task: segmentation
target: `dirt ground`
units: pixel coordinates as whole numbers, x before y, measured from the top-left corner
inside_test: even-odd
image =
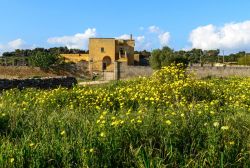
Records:
[[[46,72],[39,69],[41,68],[36,68],[24,66],[16,66],[18,67],[10,66],[0,66],[0,78],[5,79],[25,78],[40,77],[50,77],[57,76],[59,75],[50,72]]]

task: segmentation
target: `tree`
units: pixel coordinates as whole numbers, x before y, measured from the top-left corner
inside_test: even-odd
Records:
[[[203,51],[201,49],[197,49],[196,48],[192,49],[192,50],[187,52],[189,61],[192,63],[200,63],[201,62],[201,58],[203,54]]]
[[[153,50],[150,58],[149,61],[150,64],[153,69],[160,69],[161,67],[161,59],[160,61],[161,50],[159,49],[155,49],[157,50]]]
[[[250,65],[250,55],[248,54],[245,55],[245,53],[243,57],[242,55],[239,59],[238,57],[238,64],[241,65]]]
[[[165,66],[166,66],[170,65],[174,63],[175,64],[181,63],[185,66],[187,66],[189,61],[188,62],[188,58],[185,55],[183,51],[178,52],[174,52],[171,48],[167,47],[163,47],[162,49],[153,50],[150,59],[150,64],[153,69],[159,69]]]
[[[220,51],[219,49],[215,50],[207,50],[203,51],[204,54],[203,59],[203,63],[214,63],[218,61],[218,58]]]
[[[28,49],[22,50],[24,49],[16,49],[15,51],[11,52],[5,52],[2,54],[4,58],[5,57],[32,57],[34,55],[38,52],[54,54],[84,54],[90,52],[88,51],[77,49],[69,49],[66,47],[55,47],[53,48],[48,49],[42,48],[37,48],[30,50],[32,49]]]
[[[47,70],[53,65],[57,63],[59,63],[59,54],[53,54],[46,52],[44,52],[40,50],[41,51],[36,52],[33,56],[30,57],[30,61],[32,66],[40,67],[42,69]]]

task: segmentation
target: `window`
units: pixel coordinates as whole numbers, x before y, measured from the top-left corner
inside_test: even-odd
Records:
[[[120,48],[120,54],[122,55],[126,54],[125,53],[123,48]]]
[[[103,53],[105,51],[103,46],[102,48],[101,46],[101,52]]]
[[[119,52],[119,56],[122,58],[124,58],[126,55],[126,51],[122,48],[120,48]]]

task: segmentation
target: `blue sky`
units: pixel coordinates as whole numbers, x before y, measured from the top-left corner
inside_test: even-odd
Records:
[[[87,49],[88,37],[117,37],[126,38],[132,33],[136,41],[136,49],[140,50],[145,49],[154,49],[167,45],[176,50],[183,49],[199,48],[206,49],[213,49],[217,48],[229,51],[250,50],[250,14],[249,10],[250,4],[250,0],[241,0],[237,1],[229,0],[172,0],[125,0],[121,1],[115,0],[47,0],[40,1],[36,0],[0,0],[0,52],[9,51],[18,48],[25,48],[63,46],[67,46],[73,48],[80,48]]]

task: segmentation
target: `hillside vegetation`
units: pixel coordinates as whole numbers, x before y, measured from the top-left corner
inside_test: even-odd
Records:
[[[113,83],[99,87],[76,87],[70,90],[62,88],[47,91],[31,89],[23,90],[12,90],[3,92],[0,98],[0,167],[126,167],[238,167],[250,167],[250,78],[235,78],[202,80],[194,79],[185,74],[185,70],[177,66],[169,66],[157,71],[151,77]]]

